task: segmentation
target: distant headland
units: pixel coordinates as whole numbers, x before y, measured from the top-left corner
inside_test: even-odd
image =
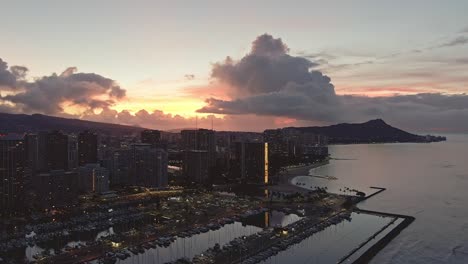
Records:
[[[364,123],[357,123],[353,124],[345,123],[328,126],[318,127],[296,127],[291,129],[297,129],[303,132],[307,132],[324,135],[328,137],[331,144],[346,144],[379,143],[393,143],[402,142],[423,143],[445,141],[446,137],[442,136],[426,135],[416,135],[391,126],[381,119],[374,119],[376,120],[371,120]]]

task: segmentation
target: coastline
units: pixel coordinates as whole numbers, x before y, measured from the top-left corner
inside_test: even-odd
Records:
[[[281,178],[286,178],[289,184],[293,177],[300,176],[311,176],[308,172],[312,169],[318,168],[329,164],[330,157],[328,159],[322,162],[310,164],[311,165],[305,165],[294,167],[285,168],[285,172],[280,176],[284,176]]]
[[[285,168],[285,169],[279,176],[279,181],[277,185],[271,185],[266,188],[270,191],[293,192],[305,193],[309,191],[309,190],[293,184],[291,182],[294,177],[301,176],[310,176],[309,173],[310,170],[316,168],[326,165],[330,162],[328,158],[327,160],[319,163],[313,163],[315,164],[297,166]]]
[[[392,228],[390,232],[376,242],[352,262],[354,264],[359,264],[368,263],[397,236],[407,227],[412,224],[416,218],[412,216],[366,210],[358,208],[357,205],[361,202],[381,193],[387,189],[385,188],[371,186],[370,188],[378,190],[377,191],[364,197],[355,204],[355,208],[351,210],[354,212],[371,214],[375,214],[390,217],[400,218],[404,220],[396,226]],[[291,190],[307,190],[305,188],[291,184],[292,179],[298,176],[308,176],[313,177],[315,176],[308,174],[311,169],[317,168],[328,164],[330,159],[328,159],[324,162],[296,167],[286,168],[285,172],[281,175],[282,183],[278,185],[280,190],[288,191]],[[343,257],[343,259],[338,263],[342,263],[348,259],[358,250],[373,239],[369,239],[347,255]]]

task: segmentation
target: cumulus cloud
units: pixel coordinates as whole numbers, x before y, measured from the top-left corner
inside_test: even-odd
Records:
[[[468,95],[464,94],[450,95],[439,93],[430,93],[411,95],[396,95],[388,97],[373,97],[341,95],[337,95],[329,77],[314,69],[315,63],[304,57],[296,57],[289,55],[287,47],[281,40],[268,35],[261,35],[254,41],[250,52],[237,62],[229,57],[225,61],[214,65],[212,75],[218,82],[230,84],[236,92],[228,99],[208,98],[204,107],[197,112],[235,115],[254,114],[262,116],[279,116],[325,123],[365,121],[369,119],[383,118],[395,124],[399,124],[405,127],[420,130],[445,128],[454,131],[468,131],[468,125],[459,120],[468,120]],[[459,39],[451,45],[459,45],[463,40]]]
[[[340,122],[359,122],[377,118],[382,118],[394,125],[418,131],[432,131],[436,130],[468,132],[468,104],[468,94],[421,93],[412,95],[396,95],[385,97],[372,97],[337,94],[330,78],[318,70],[320,56],[308,54],[290,55],[288,46],[280,39],[264,33],[253,42],[251,49],[244,57],[238,60],[228,57],[223,61],[213,64],[212,74],[213,81],[201,91],[199,86],[185,92],[189,95],[199,97],[200,93],[212,96],[198,112],[225,115],[221,117],[210,116],[197,118],[174,115],[158,110],[150,112],[143,109],[134,113],[128,110],[118,111],[112,109],[113,105],[126,96],[126,90],[122,89],[115,81],[95,73],[82,73],[72,66],[61,73],[37,78],[33,81],[27,81],[28,68],[20,66],[8,67],[7,63],[0,59],[0,92],[6,91],[0,95],[0,112],[27,113],[42,113],[71,117],[64,108],[64,104],[80,107],[81,112],[71,116],[84,119],[162,129],[185,128],[201,127],[210,128],[213,121],[215,130],[234,130],[238,129],[254,131],[281,126],[322,125]],[[461,45],[465,40],[460,38],[445,44]],[[466,63],[466,58],[458,58],[457,63]],[[412,87],[401,87],[401,91],[410,91]]]
[[[288,54],[289,49],[280,38],[276,39],[269,35],[265,34],[258,37],[252,44],[251,52],[238,61],[234,61],[230,56],[224,62],[218,63],[213,66],[212,76],[219,81],[231,85],[234,91],[234,100],[221,100],[214,98],[207,99],[207,105],[197,112],[227,114],[246,114],[271,115],[291,117],[302,119],[312,119],[318,121],[334,119],[336,114],[336,105],[340,104],[331,81],[329,77],[316,70],[310,70],[318,65],[305,57],[292,56]]]
[[[233,131],[234,130],[262,131],[266,128],[272,128],[283,127],[286,120],[276,117],[259,117],[255,115],[237,115],[218,117],[212,115],[197,117],[185,117],[178,115],[174,115],[157,110],[151,112],[144,110],[137,111],[136,113],[132,113],[128,110],[118,111],[111,109],[104,109],[101,113],[88,112],[81,116],[75,116],[75,118],[80,118],[93,121],[113,123],[165,130],[189,128],[206,128],[210,129],[213,124],[213,128],[220,131],[227,130]],[[302,124],[307,125],[307,123]]]
[[[0,59],[0,91],[8,91],[5,96],[0,96],[0,112],[15,113],[39,113],[48,114],[70,118],[76,118],[95,121],[122,124],[167,130],[177,128],[211,128],[212,123],[217,130],[235,130],[246,125],[250,131],[260,131],[267,127],[279,127],[283,124],[281,118],[273,117],[260,117],[253,115],[231,116],[217,117],[213,115],[197,117],[185,117],[164,112],[160,110],[149,111],[142,109],[134,113],[129,110],[119,111],[112,109],[113,105],[126,96],[126,90],[122,89],[115,81],[95,73],[80,73],[76,67],[69,67],[60,74],[53,74],[30,81],[25,81],[27,68],[19,66],[8,67],[7,63]],[[80,112],[72,114],[62,107],[63,103],[67,103],[81,107]]]
[[[20,66],[14,66],[8,67],[8,64],[0,58],[0,88],[7,89],[15,89],[17,85],[18,82],[23,80],[25,77],[28,70],[26,67]]]
[[[207,100],[208,105],[198,110],[198,112],[225,114],[247,114],[252,113],[260,115],[268,115],[290,117],[301,119],[319,121],[328,121],[336,118],[337,112],[336,106],[340,104],[331,84],[310,82],[305,84],[299,84],[290,82],[280,91],[259,94],[229,101],[225,100],[220,100],[212,98]]]
[[[252,44],[251,52],[244,57],[239,61],[235,61],[229,56],[222,62],[214,64],[211,76],[234,87],[232,91],[235,96],[239,96],[259,94],[263,93],[280,91],[289,81],[294,80],[299,84],[301,84],[313,81],[317,78],[324,78],[321,74],[310,72],[309,69],[318,65],[305,58],[291,56],[286,52],[290,51],[281,39],[275,39],[269,35],[265,34],[258,37]]]
[[[6,63],[0,60],[0,85],[3,84],[3,90],[11,90],[16,89],[16,92],[2,97],[0,99],[13,105],[18,112],[32,113],[59,114],[64,112],[62,105],[65,103],[74,106],[82,107],[86,110],[90,110],[106,108],[113,105],[115,101],[125,97],[126,91],[123,89],[113,80],[94,73],[79,73],[75,67],[68,68],[59,75],[55,74],[39,78],[32,82],[24,81],[27,71],[27,67],[14,66],[8,69]]]

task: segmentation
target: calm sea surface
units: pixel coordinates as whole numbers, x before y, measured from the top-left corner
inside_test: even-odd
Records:
[[[307,184],[314,185],[329,186],[329,190],[339,190],[344,186],[366,191],[369,186],[384,187],[388,189],[363,203],[359,204],[359,208],[416,216],[416,221],[407,228],[373,259],[372,263],[468,263],[468,135],[450,135],[447,142],[424,144],[390,144],[348,145],[330,146],[330,154],[336,160],[331,160],[330,164],[311,171],[312,174],[338,177],[337,181],[310,177]]]

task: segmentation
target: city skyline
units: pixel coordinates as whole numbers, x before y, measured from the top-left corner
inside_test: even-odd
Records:
[[[169,3],[147,2],[104,2],[88,4],[83,3],[65,4],[48,2],[25,6],[18,3],[9,3],[4,6],[6,20],[16,22],[1,30],[2,50],[0,56],[0,111],[12,113],[36,113],[139,126],[164,130],[192,127],[211,128],[212,122],[217,130],[240,130],[259,131],[276,127],[323,125],[345,122],[362,122],[379,117],[394,125],[417,132],[468,133],[468,125],[458,121],[468,118],[467,71],[468,23],[463,11],[468,7],[463,2],[439,3],[435,2],[389,3],[381,4],[369,1],[350,4],[299,2],[284,9],[278,2],[257,2],[248,7],[245,1],[229,5],[205,1],[196,6],[180,2]]]
[[[28,263],[165,264],[346,263],[381,263],[468,264],[468,210],[468,154],[468,1],[404,0],[386,1],[365,0],[345,1],[331,0],[185,1],[138,0],[28,1],[20,0],[1,3],[0,52],[0,264]]]

